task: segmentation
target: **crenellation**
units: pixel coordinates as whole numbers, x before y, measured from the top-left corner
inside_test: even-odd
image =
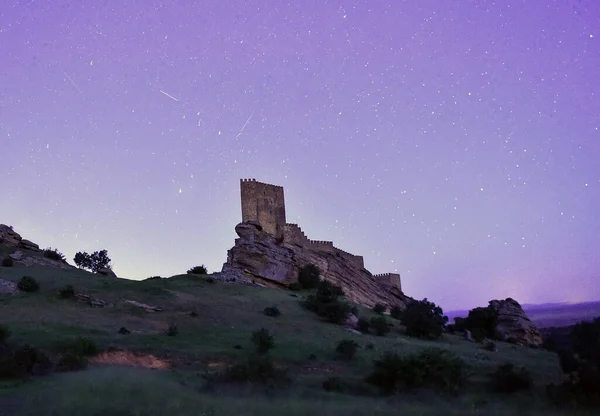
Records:
[[[263,230],[275,237],[281,242],[298,245],[303,249],[331,253],[342,257],[349,263],[360,269],[364,269],[364,260],[362,256],[358,256],[335,247],[333,241],[315,240],[309,239],[298,224],[286,222],[284,191],[283,187],[257,181],[252,177],[251,179],[240,179],[242,214],[242,222],[253,221],[261,225]],[[392,272],[372,276],[379,282],[386,285],[391,285],[401,288],[400,275]]]

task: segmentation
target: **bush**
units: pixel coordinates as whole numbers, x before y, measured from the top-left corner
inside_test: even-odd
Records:
[[[374,305],[373,310],[374,312],[378,314],[383,315],[386,310],[386,306],[384,304],[378,303]]]
[[[354,340],[343,340],[336,346],[336,353],[343,359],[349,361],[353,359],[356,353],[358,345]]]
[[[312,264],[308,264],[300,269],[298,277],[298,282],[302,288],[309,289],[316,288],[320,281],[320,270],[316,266]]]
[[[40,287],[38,282],[32,277],[28,276],[23,276],[18,283],[17,286],[20,291],[28,292],[31,293],[39,291]]]
[[[85,356],[79,355],[73,352],[67,352],[61,356],[56,367],[56,371],[61,372],[68,372],[79,371],[83,370],[87,368],[88,362]]]
[[[52,364],[47,355],[42,351],[34,347],[27,345],[13,347],[6,344],[0,344],[0,379],[13,379],[46,374],[52,370]]]
[[[470,330],[475,340],[479,342],[486,338],[494,339],[496,335],[496,328],[498,321],[498,317],[496,311],[489,306],[487,307],[481,307],[475,308],[470,311],[466,320],[466,329]]]
[[[11,334],[10,330],[5,326],[4,325],[0,325],[0,344],[2,344],[6,342],[9,338]]]
[[[393,306],[390,310],[390,316],[395,319],[400,320],[401,320],[403,310],[398,306]]]
[[[118,333],[122,335],[126,335],[131,333],[132,332],[125,327],[121,327],[118,331]]]
[[[266,307],[263,312],[264,312],[265,315],[272,317],[277,317],[281,315],[281,313],[277,307],[273,306],[271,307]]]
[[[357,323],[357,328],[360,332],[365,333],[369,333],[370,323],[367,319],[363,318],[359,318],[358,322]]]
[[[65,256],[56,249],[48,248],[46,248],[43,252],[43,256],[46,258],[57,261],[65,261]]]
[[[159,280],[163,278],[160,276],[152,276],[150,277],[149,277],[145,279],[144,280],[144,281],[153,280]]]
[[[266,383],[272,381],[276,381],[280,385],[284,385],[292,381],[288,375],[286,370],[276,368],[269,356],[262,355],[256,356],[252,355],[227,368],[224,374],[221,378],[225,381],[234,382],[251,382]]]
[[[260,330],[253,332],[252,337],[252,343],[254,344],[256,352],[259,354],[265,354],[275,346],[274,339],[272,335],[270,335],[268,330],[262,327]]]
[[[384,336],[386,334],[390,332],[390,327],[385,317],[381,316],[379,317],[375,317],[371,318],[370,323],[370,327],[374,330],[376,335],[380,336]]]
[[[512,363],[506,363],[499,366],[492,375],[491,380],[491,387],[493,391],[501,393],[512,393],[523,390],[529,390],[532,385],[532,380],[529,372],[523,367],[516,369]]]
[[[66,341],[58,344],[56,350],[64,354],[73,354],[84,357],[89,356],[93,356],[98,354],[98,348],[93,340],[87,337],[78,337],[71,340]]]
[[[292,291],[299,291],[303,289],[302,285],[298,282],[293,282],[288,285],[288,289]]]
[[[206,267],[203,265],[199,266],[197,266],[190,268],[187,272],[187,274],[196,274],[205,275],[208,273]]]
[[[339,377],[330,377],[323,381],[322,386],[323,389],[329,392],[343,392],[347,391],[348,387],[344,381]]]
[[[304,307],[314,312],[328,322],[338,324],[342,324],[347,318],[351,308],[349,304],[338,299],[343,293],[341,287],[333,284],[328,281],[323,280],[318,283],[316,293],[307,297],[304,303]]]
[[[67,285],[65,286],[59,290],[59,294],[61,298],[67,299],[72,298],[75,296],[75,290],[73,286],[71,285]]]
[[[174,323],[170,323],[166,331],[166,335],[169,336],[174,336],[178,335],[179,331],[177,325]]]
[[[422,338],[436,338],[440,337],[447,322],[448,318],[444,316],[441,308],[425,299],[421,301],[415,301],[408,304],[402,315],[402,323],[406,326],[406,335]]]
[[[75,254],[74,261],[79,268],[88,269],[95,273],[102,269],[111,267],[110,266],[111,259],[108,257],[107,250],[103,250],[92,253],[91,255],[85,252],[79,252]]]
[[[430,387],[449,394],[456,394],[465,383],[464,362],[446,350],[432,348],[407,357],[401,357],[394,353],[388,352],[380,359],[375,361],[373,372],[367,377],[366,381],[379,387],[382,392],[389,395],[400,389],[413,389],[425,387]]]
[[[2,267],[13,267],[14,263],[12,258],[7,256],[3,258],[1,263]]]

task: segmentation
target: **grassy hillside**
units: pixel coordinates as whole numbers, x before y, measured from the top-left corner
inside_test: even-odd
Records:
[[[392,332],[385,337],[353,334],[338,326],[321,322],[316,315],[302,308],[300,303],[303,293],[216,282],[212,283],[206,276],[186,275],[140,282],[102,277],[78,270],[16,268],[0,268],[0,278],[17,282],[24,275],[32,276],[41,284],[40,292],[0,296],[0,323],[11,329],[11,341],[47,348],[78,336],[90,337],[104,351],[118,350],[153,356],[170,363],[172,368],[166,371],[116,366],[110,363],[116,356],[106,356],[104,364],[95,363],[85,372],[57,374],[20,383],[0,381],[0,406],[16,414],[158,414],[227,414],[246,415],[291,414],[397,414],[400,409],[408,414],[518,414],[537,414],[558,413],[545,398],[544,385],[561,380],[561,371],[555,354],[499,342],[497,352],[486,351],[478,344],[465,341],[459,336],[446,335],[439,341],[426,341],[403,336],[400,324],[393,319]],[[469,387],[460,397],[446,398],[427,392],[382,398],[363,397],[325,392],[321,387],[322,381],[333,375],[350,380],[361,380],[371,370],[373,361],[386,351],[410,354],[432,346],[451,350],[469,365]],[[277,365],[288,367],[295,380],[290,387],[259,392],[252,386],[219,386],[207,393],[203,374],[206,369],[222,367],[251,351],[250,334],[263,326],[274,335],[276,346],[270,354]],[[528,368],[536,385],[533,391],[508,397],[492,395],[485,390],[488,376],[498,365],[508,361]],[[58,297],[59,288],[71,284],[78,293],[88,294],[113,304],[110,308],[93,308],[83,303]],[[339,360],[335,353],[336,345],[343,339],[354,339],[360,346],[356,358],[349,362]],[[162,312],[148,312],[125,303],[123,298],[161,307]],[[263,308],[276,305],[282,313],[276,318],[264,316]],[[167,336],[165,332],[171,323],[178,327],[177,336]],[[124,336],[117,332],[123,326],[132,332]],[[360,316],[374,316],[371,311],[361,309]]]

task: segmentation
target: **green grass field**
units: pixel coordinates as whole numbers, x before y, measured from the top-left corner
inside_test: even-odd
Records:
[[[556,354],[498,342],[498,352],[485,351],[477,344],[464,341],[460,336],[446,335],[439,341],[424,341],[403,336],[400,322],[393,320],[392,332],[385,337],[352,334],[339,326],[325,323],[299,305],[304,293],[216,282],[211,284],[205,276],[183,275],[161,280],[137,281],[106,278],[78,270],[16,268],[0,268],[0,278],[17,282],[24,274],[34,277],[41,285],[41,292],[0,296],[0,323],[11,329],[12,341],[47,348],[76,337],[85,336],[93,339],[101,350],[124,350],[140,355],[151,354],[172,364],[169,370],[150,370],[111,363],[93,364],[84,372],[56,374],[21,382],[0,382],[0,405],[14,414],[37,415],[164,415],[168,414],[195,415],[319,415],[406,414],[410,415],[467,414],[573,414],[552,408],[544,393],[545,384],[561,381],[562,375]],[[409,355],[431,346],[449,349],[469,364],[469,386],[463,394],[453,398],[439,397],[430,391],[383,398],[362,397],[326,392],[320,387],[323,380],[333,375],[356,381],[367,375],[374,360],[387,350]],[[208,368],[217,368],[245,355],[252,349],[250,341],[251,333],[262,327],[268,329],[275,337],[276,348],[270,353],[277,365],[285,366],[294,377],[291,387],[263,391],[251,386],[218,386],[207,392],[202,374]],[[488,375],[498,365],[507,361],[528,368],[535,382],[534,391],[508,396],[491,395],[486,390]],[[58,298],[58,290],[68,284],[73,285],[77,293],[88,294],[113,304],[110,308],[93,308],[77,301]],[[347,363],[336,358],[335,348],[342,339],[354,339],[360,346],[356,359]],[[148,312],[124,303],[122,298],[163,307],[162,312]],[[276,305],[282,313],[278,318],[264,316],[263,308]],[[179,328],[178,336],[166,336],[165,331],[172,322]],[[118,329],[125,326],[132,334],[120,335]],[[371,311],[360,309],[361,316],[374,316]]]

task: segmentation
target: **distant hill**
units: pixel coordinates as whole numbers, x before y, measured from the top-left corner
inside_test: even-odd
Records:
[[[600,316],[600,301],[588,302],[571,304],[567,303],[522,304],[523,309],[529,317],[539,328],[558,327],[569,326],[581,321],[593,319]],[[449,322],[453,322],[455,317],[466,317],[468,314],[468,310],[456,310],[445,313],[449,318]]]

